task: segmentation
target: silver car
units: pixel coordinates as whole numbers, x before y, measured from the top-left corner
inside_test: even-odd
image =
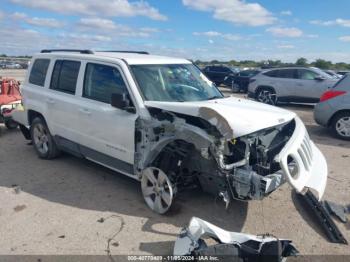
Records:
[[[338,80],[333,78],[321,70],[316,68],[291,67],[289,68],[278,68],[266,70],[260,73],[251,79],[248,89],[248,96],[257,100],[257,101],[269,104],[275,104],[278,102],[289,102],[312,103],[317,103],[324,92],[335,84]]]
[[[332,88],[323,94],[321,98],[319,103],[315,106],[314,117],[316,122],[321,125],[326,127],[330,127],[335,135],[341,139],[350,140],[350,73],[341,80]]]

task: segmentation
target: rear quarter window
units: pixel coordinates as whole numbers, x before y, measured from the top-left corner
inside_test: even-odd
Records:
[[[36,59],[34,62],[32,67],[31,70],[29,78],[29,83],[40,86],[44,86],[47,72],[50,61],[49,59]]]
[[[269,77],[278,77],[279,73],[279,70],[273,70],[269,71],[262,74]]]
[[[52,73],[51,83],[50,88],[51,89],[59,91],[70,94],[75,94],[77,81],[81,63],[76,61],[64,60],[57,60],[55,63],[54,69]]]
[[[336,83],[332,88],[339,90],[350,90],[350,75],[347,75],[345,76]]]

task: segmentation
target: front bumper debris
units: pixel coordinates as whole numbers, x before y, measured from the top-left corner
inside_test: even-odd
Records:
[[[304,125],[300,119],[297,116],[295,119],[296,123],[296,127],[293,135],[281,152],[276,156],[275,160],[280,163],[281,168],[285,175],[287,180],[298,193],[304,194],[310,188],[317,192],[317,197],[320,201],[326,189],[328,169],[326,159],[321,152],[310,139],[306,129]],[[291,164],[295,166],[291,169]]]
[[[178,238],[175,243],[174,250],[174,256],[193,256],[196,258],[206,256],[212,256],[229,261],[280,261],[284,258],[291,256],[295,256],[299,253],[293,245],[292,245],[290,240],[277,239],[276,237],[265,235],[258,236],[240,233],[226,231],[199,218],[193,217],[190,222],[189,226],[187,228],[183,228]],[[209,247],[201,237],[210,237],[218,243]]]

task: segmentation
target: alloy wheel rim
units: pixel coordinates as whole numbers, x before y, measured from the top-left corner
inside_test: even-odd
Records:
[[[42,124],[36,124],[33,131],[33,137],[34,143],[37,149],[40,153],[45,154],[48,152],[49,148],[49,143],[48,136],[46,130]]]
[[[148,206],[154,211],[159,214],[163,214],[167,212],[171,205],[173,200],[173,191],[172,186],[170,181],[166,175],[163,171],[157,168],[153,167],[148,167],[143,172],[141,184],[143,196]]]
[[[346,117],[343,117],[338,120],[336,124],[336,130],[339,135],[346,137],[350,137],[350,116]]]
[[[264,90],[260,91],[258,95],[258,99],[256,99],[260,102],[268,104],[273,104],[273,106],[276,102],[276,94],[275,94],[272,92],[268,90]]]

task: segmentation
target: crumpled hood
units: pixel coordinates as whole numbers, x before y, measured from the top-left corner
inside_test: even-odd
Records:
[[[291,120],[296,116],[295,113],[276,107],[252,101],[246,99],[242,99],[231,97],[226,98],[206,101],[192,102],[168,102],[148,101],[144,102],[146,107],[151,107],[173,112],[188,115],[199,117],[206,120],[216,127],[226,139],[230,139],[240,137],[269,127],[276,126]]]

